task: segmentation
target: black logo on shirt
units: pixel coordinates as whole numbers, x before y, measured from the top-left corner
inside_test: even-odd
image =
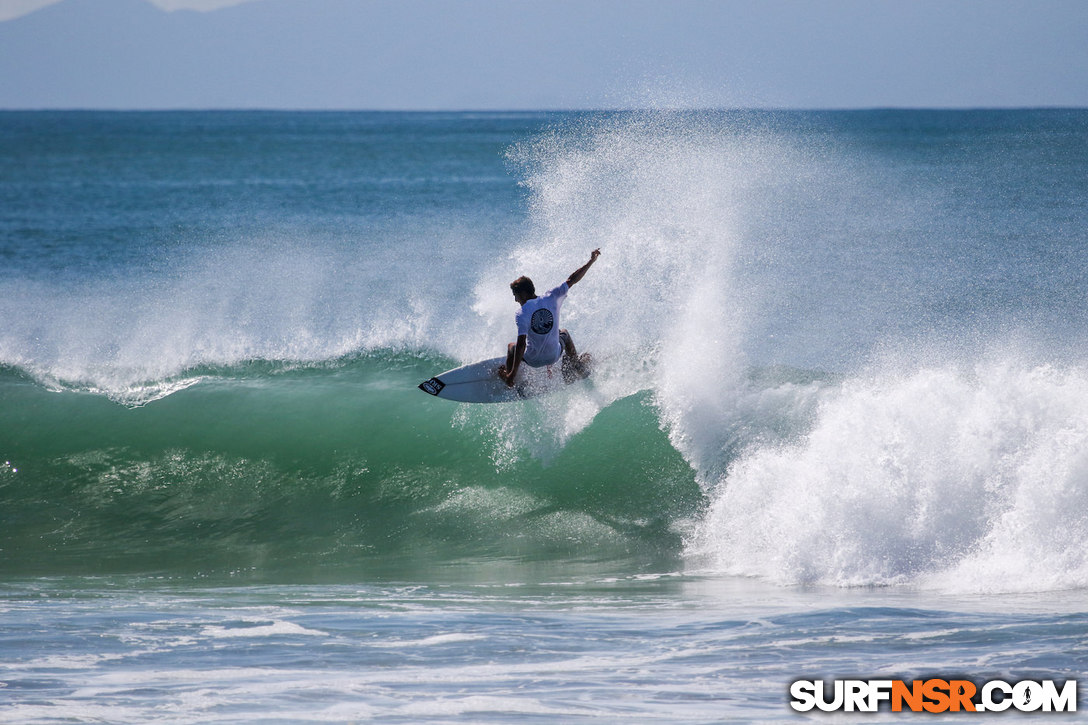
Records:
[[[554,317],[552,312],[545,308],[541,308],[532,313],[530,324],[530,329],[535,333],[539,335],[544,335],[552,330],[554,323]]]

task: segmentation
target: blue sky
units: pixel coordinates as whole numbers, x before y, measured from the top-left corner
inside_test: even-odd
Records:
[[[1088,0],[245,0],[0,0],[0,53],[0,108],[300,108],[442,110],[683,106],[815,108],[1088,106]]]
[[[148,0],[153,4],[167,11],[186,10],[209,11],[254,0]],[[60,0],[0,0],[0,21],[11,19],[24,15],[38,9],[60,2]]]

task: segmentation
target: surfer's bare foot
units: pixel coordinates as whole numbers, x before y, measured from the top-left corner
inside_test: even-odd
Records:
[[[589,376],[591,371],[592,359],[591,355],[588,353],[583,353],[578,359],[576,363],[575,368],[581,378],[585,378]]]
[[[590,363],[592,359],[588,353],[584,353],[578,357],[566,356],[563,359],[562,369],[564,381],[569,384],[588,377],[590,373]]]

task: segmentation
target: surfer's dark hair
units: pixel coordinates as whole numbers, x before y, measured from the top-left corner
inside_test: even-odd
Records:
[[[521,276],[510,284],[511,289],[515,295],[522,294],[529,297],[535,296],[535,287],[531,279],[525,276]]]

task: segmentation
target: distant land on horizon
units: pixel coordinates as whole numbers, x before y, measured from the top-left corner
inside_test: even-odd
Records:
[[[207,12],[163,10],[144,0],[65,0],[0,24],[0,109],[545,110],[650,107],[784,108],[967,107],[1088,107],[1088,4],[1056,0],[1013,0],[998,6],[983,0],[898,2],[891,0],[766,0],[760,3],[717,0],[255,0]]]

